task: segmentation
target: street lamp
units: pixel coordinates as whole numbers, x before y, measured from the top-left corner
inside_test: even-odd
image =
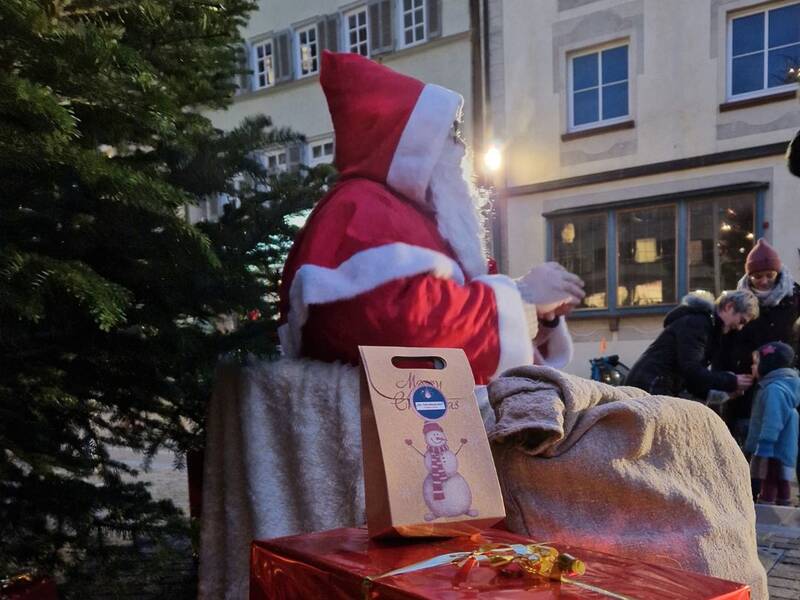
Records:
[[[501,177],[501,169],[503,165],[502,154],[500,148],[496,145],[492,144],[486,150],[483,156],[484,180],[489,186],[489,194],[491,205],[491,212],[489,213],[492,254],[498,265],[502,264],[500,237],[501,232],[500,215],[500,209],[499,204],[500,200],[498,187]]]
[[[502,167],[502,155],[500,150],[496,145],[491,145],[486,151],[484,155],[484,165],[487,171],[492,174],[496,173]]]

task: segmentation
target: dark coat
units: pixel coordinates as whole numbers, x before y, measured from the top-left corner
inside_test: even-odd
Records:
[[[751,374],[752,353],[762,345],[775,340],[790,344],[795,351],[796,366],[800,365],[798,361],[798,341],[795,323],[800,315],[800,286],[795,282],[792,295],[787,296],[775,306],[769,307],[761,305],[759,317],[749,323],[740,331],[727,334],[722,337],[720,351],[713,357],[712,368],[726,370],[741,374]],[[749,417],[754,391],[753,387],[743,395],[730,401],[726,409],[725,420]]]
[[[625,381],[625,385],[631,385],[652,393],[676,396],[685,389],[697,397],[705,399],[710,389],[733,391],[737,388],[736,376],[731,372],[709,371],[708,366],[717,350],[718,342],[721,335],[722,324],[716,316],[714,305],[704,298],[690,294],[684,300],[683,304],[670,312],[665,319],[663,330],[635,363]]]

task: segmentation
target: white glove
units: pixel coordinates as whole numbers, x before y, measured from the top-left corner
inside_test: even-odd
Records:
[[[539,315],[549,313],[566,304],[578,305],[585,296],[583,288],[584,282],[576,275],[569,272],[556,262],[547,262],[533,268],[525,275],[515,280],[519,292],[523,300],[527,303],[536,305],[536,310]]]

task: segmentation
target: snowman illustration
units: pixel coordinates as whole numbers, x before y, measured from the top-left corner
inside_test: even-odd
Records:
[[[471,508],[472,497],[470,488],[466,481],[458,472],[458,462],[457,455],[468,440],[462,437],[459,449],[453,452],[449,449],[444,431],[438,423],[429,421],[423,425],[423,433],[427,447],[424,453],[416,448],[410,438],[404,441],[422,457],[428,473],[423,483],[423,497],[429,511],[424,517],[427,522],[442,517],[453,517],[463,515],[474,517],[478,515],[478,511]]]

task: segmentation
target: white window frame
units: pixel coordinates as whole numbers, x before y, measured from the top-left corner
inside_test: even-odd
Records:
[[[294,32],[294,52],[296,77],[299,79],[318,74],[319,72],[321,56],[319,44],[319,34],[318,23],[314,23],[309,25],[297,28]],[[302,51],[304,46],[310,46],[313,45],[316,51],[316,69],[303,73]],[[314,41],[306,44],[301,44],[300,38],[304,33],[308,38],[308,33],[313,30],[314,34]],[[315,59],[312,56],[311,60]]]
[[[798,4],[797,0],[791,0],[768,5],[761,5],[750,10],[730,12],[727,16],[726,65],[726,100],[741,100],[771,95],[796,89],[797,83],[789,83],[781,86],[769,87],[767,79],[768,75],[769,39],[769,12],[772,10]],[[734,95],[732,91],[732,70],[733,57],[732,53],[733,21],[739,18],[750,16],[764,12],[764,41],[765,45],[761,51],[764,55],[764,85],[761,89]],[[741,57],[749,54],[742,54]],[[787,46],[796,44],[788,44]]]
[[[370,58],[370,42],[371,36],[369,24],[369,16],[367,4],[363,4],[349,10],[342,12],[341,20],[342,26],[342,34],[341,47],[343,51],[360,54],[360,52],[354,52],[353,46],[350,42],[350,34],[352,30],[349,26],[349,18],[354,15],[358,20],[358,15],[363,13],[365,17],[365,24],[362,26],[357,24],[355,31],[357,32],[363,28],[366,33],[366,38],[364,42],[357,42],[356,47],[362,44],[366,44],[366,54],[361,55]]]
[[[419,25],[414,19],[413,15],[416,10],[421,10],[418,8],[413,8],[409,11],[404,10],[404,0],[396,0],[395,8],[397,16],[396,37],[399,48],[410,48],[427,42],[429,37],[428,8],[427,4],[428,0],[421,0],[422,4],[421,8],[422,12],[423,38],[409,43],[405,43],[405,33],[407,29],[404,24],[404,17],[407,12],[412,13],[412,24],[411,29],[413,33]],[[413,4],[414,0],[410,0]]]
[[[306,164],[309,166],[316,166],[322,164],[330,164],[333,162],[335,149],[333,136],[328,137],[308,142],[307,147],[307,151]],[[320,148],[320,157],[314,157],[314,148]],[[330,144],[330,154],[325,154],[325,146]]]
[[[632,96],[631,59],[631,40],[625,40],[619,40],[598,46],[569,53],[567,57],[568,89],[568,100],[567,131],[572,132],[581,131],[611,125],[628,121],[632,118],[632,111],[631,100]],[[602,119],[602,89],[604,85],[602,81],[602,52],[621,47],[627,47],[627,64],[628,70],[627,77],[624,81],[628,84],[628,114],[608,119]],[[574,59],[591,54],[598,54],[598,112],[599,120],[579,125],[574,125],[574,82],[573,63]],[[623,81],[616,81],[608,85],[619,84]],[[596,88],[586,88],[582,91]]]
[[[267,38],[252,43],[251,53],[252,85],[253,90],[265,89],[275,85],[275,44],[273,38]],[[264,58],[265,68],[263,72],[259,69],[258,47],[265,47]],[[266,82],[264,86],[259,84],[259,77],[264,74]],[[269,45],[269,60],[267,60],[266,49]]]

